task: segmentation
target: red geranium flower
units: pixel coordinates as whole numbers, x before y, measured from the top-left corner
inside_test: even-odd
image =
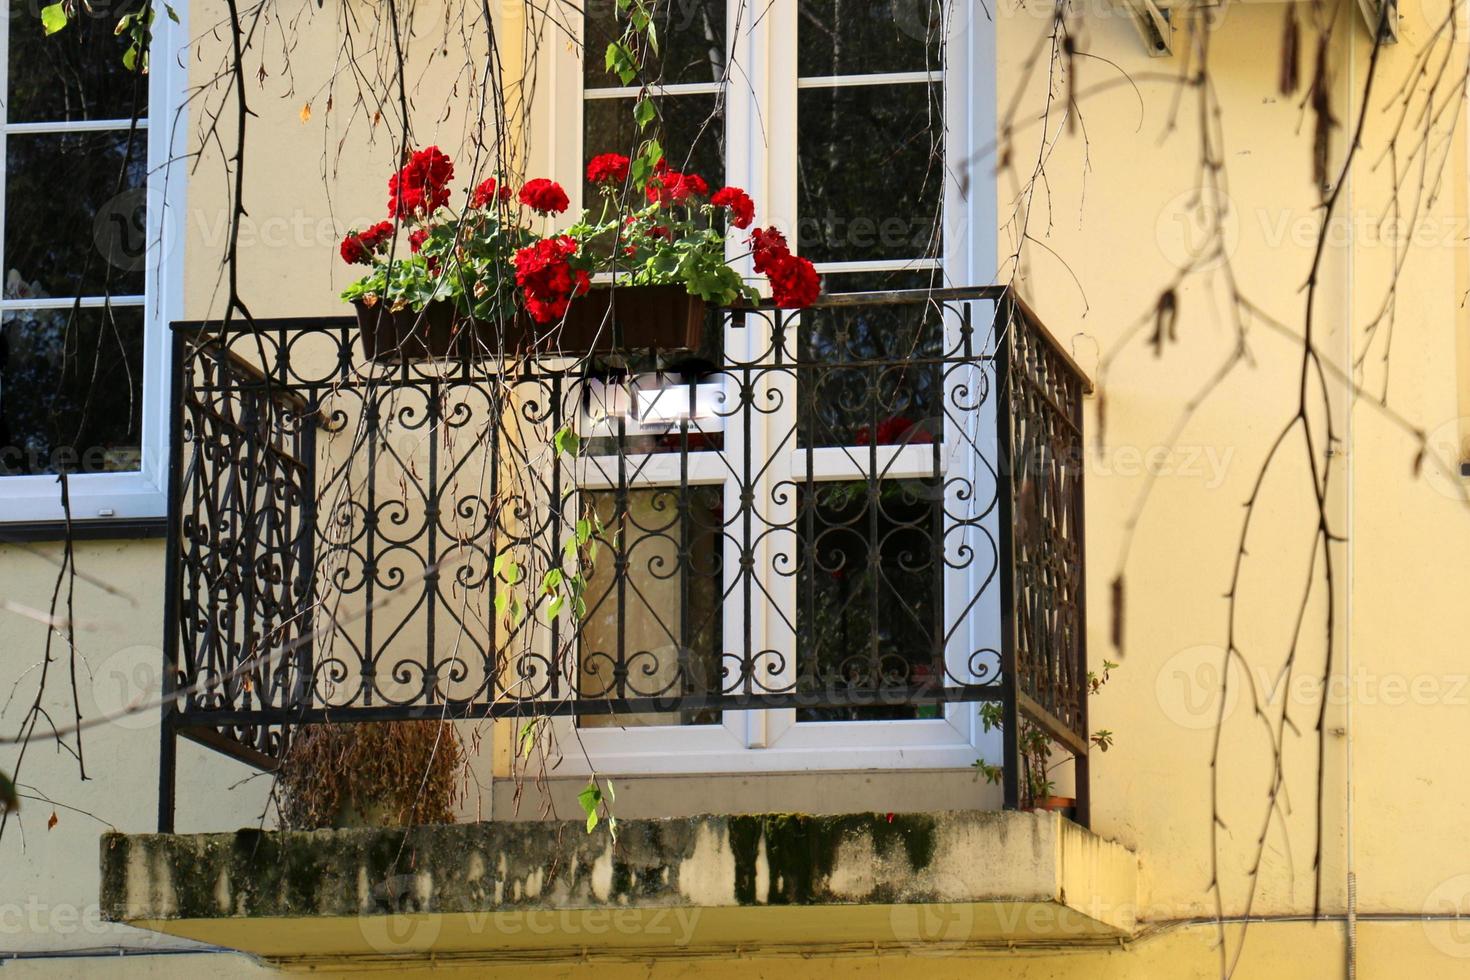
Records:
[[[449,202],[450,194],[449,184],[454,172],[452,161],[434,145],[412,154],[408,163],[388,180],[390,195],[388,205],[390,215],[402,219],[429,216]]]
[[[749,227],[753,221],[754,213],[754,204],[746,192],[737,187],[725,187],[713,195],[711,202],[714,206],[728,208],[730,212],[730,222],[734,227],[742,229]]]
[[[417,254],[420,250],[424,242],[428,239],[430,232],[428,228],[421,228],[410,233],[408,241],[410,246],[411,252]]]
[[[587,179],[590,183],[602,185],[620,185],[625,181],[629,173],[630,161],[628,157],[617,153],[604,153],[593,158],[588,164],[586,172]]]
[[[647,234],[649,238],[661,238],[669,242],[673,242],[673,237],[671,229],[666,226],[660,225],[654,225],[649,227]]]
[[[372,254],[365,246],[359,236],[355,234],[348,234],[341,242],[339,251],[342,258],[347,264],[371,264]]]
[[[810,306],[820,293],[820,279],[809,259],[787,254],[775,260],[775,265],[767,274],[772,286],[772,297],[777,307],[788,309],[797,309]]]
[[[555,182],[545,178],[536,178],[527,182],[520,191],[519,198],[521,202],[542,215],[560,214],[568,208],[569,200],[563,188]]]
[[[394,226],[391,221],[383,221],[360,233],[350,232],[343,240],[340,247],[342,258],[349,264],[371,264],[372,256],[383,251],[393,236]]]
[[[511,200],[512,190],[507,186],[501,185],[497,186],[497,181],[493,178],[487,178],[476,187],[472,195],[471,206],[478,208],[484,208],[497,201],[504,202]]]
[[[683,202],[696,198],[708,196],[709,190],[707,182],[697,174],[688,174],[666,169],[659,173],[656,167],[656,175],[649,180],[645,190],[646,197],[649,202],[666,206],[672,203]]]
[[[744,240],[751,245],[755,272],[768,275],[776,261],[790,255],[789,247],[783,234],[774,227],[764,229],[757,228]]]
[[[586,270],[572,268],[568,260],[577,251],[577,243],[568,236],[561,235],[539,241],[515,253],[516,279],[524,294],[527,310],[537,323],[548,323],[559,319],[564,315],[572,297],[586,292],[591,285]]]

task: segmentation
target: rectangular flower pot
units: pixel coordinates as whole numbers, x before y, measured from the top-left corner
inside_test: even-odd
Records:
[[[618,351],[659,350],[691,350],[698,347],[702,338],[706,308],[706,302],[678,285],[594,286],[587,294],[572,299],[563,322],[538,326],[538,349],[570,355]]]
[[[407,308],[393,312],[380,303],[370,307],[359,301],[354,303],[363,351],[367,358],[383,363],[461,355],[479,350],[497,353],[502,350],[502,329],[504,352],[511,353],[528,348],[534,333],[529,318],[521,314],[503,325],[491,322],[472,319],[458,312],[451,301],[433,301],[417,313]]]

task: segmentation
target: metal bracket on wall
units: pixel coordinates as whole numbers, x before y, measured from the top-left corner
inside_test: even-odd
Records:
[[[1121,0],[1140,33],[1149,54],[1154,57],[1167,57],[1172,55],[1172,38],[1173,28],[1169,11],[1159,7],[1155,0]]]
[[[1399,39],[1399,21],[1398,0],[1358,0],[1358,5],[1371,37],[1378,31],[1381,22],[1384,27],[1384,43],[1396,43]]]

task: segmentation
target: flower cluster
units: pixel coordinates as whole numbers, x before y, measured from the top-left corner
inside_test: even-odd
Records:
[[[661,161],[655,173],[649,180],[645,190],[646,199],[650,203],[662,206],[691,203],[709,196],[709,188],[707,182],[697,174],[677,172],[669,169]]]
[[[745,191],[736,187],[725,187],[715,193],[711,198],[711,204],[728,210],[730,214],[730,223],[734,228],[745,229],[752,224],[754,217],[754,203]]]
[[[349,264],[360,264],[371,265],[374,256],[383,253],[394,235],[394,224],[390,221],[383,221],[360,233],[350,232],[341,242],[340,251],[343,260]]]
[[[519,200],[526,206],[543,215],[559,214],[565,212],[569,205],[569,199],[563,188],[557,183],[545,178],[536,178],[526,182],[519,193]]]
[[[755,229],[746,240],[752,247],[752,254],[756,271],[766,275],[771,283],[773,300],[778,307],[790,309],[809,307],[820,293],[820,278],[810,260],[792,254],[785,238],[775,227],[766,229]]]
[[[371,305],[382,300],[395,310],[448,301],[470,316],[487,318],[513,316],[522,311],[542,325],[563,318],[575,297],[589,291],[593,271],[611,272],[619,285],[675,285],[716,305],[759,301],[760,295],[726,260],[728,229],[750,229],[755,220],[755,203],[742,188],[727,186],[714,191],[701,175],[672,169],[660,159],[604,153],[591,157],[585,175],[603,199],[602,217],[594,221],[589,210],[566,229],[550,233],[537,229],[527,212],[546,218],[565,213],[571,204],[563,186],[547,178],[529,179],[517,189],[494,177],[469,188],[460,214],[450,207],[455,164],[435,146],[414,151],[388,182],[390,219],[344,237],[339,250],[345,262],[372,266],[373,272],[347,288],[342,298]],[[768,276],[776,303],[786,308],[809,305],[820,293],[820,280],[810,262],[793,255],[779,230],[754,228],[749,237],[757,273]],[[401,225],[408,225],[408,253],[387,261],[394,236]]]
[[[591,285],[586,270],[572,267],[569,261],[578,251],[577,241],[565,235],[556,235],[516,251],[514,260],[516,281],[523,291],[527,311],[536,322],[544,324],[561,319],[565,314],[572,296],[584,294]]]
[[[593,158],[588,164],[586,171],[587,181],[592,184],[610,187],[622,185],[628,177],[631,160],[626,156],[615,153],[604,153]]]
[[[494,178],[487,178],[476,187],[471,197],[471,206],[475,208],[482,208],[491,207],[498,203],[508,202],[512,196],[511,187],[498,183]]]
[[[407,164],[390,178],[388,209],[391,216],[403,220],[426,218],[448,203],[450,196],[449,182],[453,179],[454,169],[452,161],[434,145],[412,153]]]

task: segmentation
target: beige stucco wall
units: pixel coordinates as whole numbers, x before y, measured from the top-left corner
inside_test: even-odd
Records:
[[[1093,829],[1141,854],[1144,918],[1176,921],[1214,914],[1210,880],[1219,871],[1227,914],[1242,914],[1258,839],[1265,836],[1255,916],[1300,916],[1313,908],[1318,695],[1311,686],[1323,671],[1322,587],[1310,599],[1293,678],[1277,689],[1307,568],[1312,513],[1298,441],[1271,482],[1250,539],[1236,643],[1246,662],[1235,668],[1218,766],[1220,863],[1212,865],[1211,762],[1230,574],[1245,501],[1272,439],[1295,409],[1296,341],[1248,317],[1252,361],[1235,369],[1179,433],[1176,420],[1238,340],[1222,268],[1179,287],[1179,338],[1157,359],[1138,335],[1102,375],[1107,425],[1088,469],[1089,642],[1094,656],[1123,660],[1092,712],[1117,743],[1094,761]],[[1390,388],[1393,410],[1426,433],[1449,473],[1429,464],[1414,478],[1414,444],[1373,405],[1349,408],[1343,384],[1331,383],[1340,450],[1327,496],[1336,531],[1336,635],[1322,798],[1324,911],[1345,912],[1349,861],[1356,876],[1358,912],[1414,916],[1460,910],[1470,890],[1466,792],[1454,762],[1470,728],[1462,639],[1470,630],[1470,521],[1455,472],[1470,429],[1465,158],[1458,136],[1444,167],[1444,192],[1422,204],[1432,228],[1412,251],[1398,286]],[[1047,247],[1031,249],[1020,282],[1035,308],[1088,370],[1145,319],[1182,259],[1198,172],[1198,111],[1187,96],[1169,133],[1181,59],[1149,60],[1129,20],[1103,9],[1082,19],[1082,47],[1108,58],[1076,63],[1085,132],[1057,142],[1032,227]],[[306,6],[288,74],[276,52],[265,55],[269,75],[251,88],[254,152],[247,175],[243,295],[258,317],[336,312],[347,273],[335,254],[340,231],[379,214],[392,141],[340,87],[328,112],[325,87],[338,64],[337,11]],[[86,783],[70,759],[38,744],[21,775],[56,799],[57,826],[45,828],[53,805],[27,799],[21,834],[12,825],[0,847],[0,952],[152,943],[144,934],[95,925],[98,831],[150,829],[155,819],[157,727],[144,718],[88,734]],[[1235,283],[1255,307],[1299,332],[1318,196],[1310,178],[1310,119],[1275,91],[1283,6],[1232,4],[1223,10],[1210,55],[1233,212],[1227,223]],[[77,568],[119,591],[78,583],[83,712],[117,706],[104,691],[119,678],[156,679],[164,552],[159,542],[79,544]],[[1190,925],[1108,952],[802,960],[802,974],[956,975],[1004,968],[1008,975],[1208,976],[1217,974],[1213,926]],[[1315,312],[1319,347],[1340,364],[1350,364],[1385,293],[1396,251],[1375,232],[1391,179],[1389,164],[1358,168],[1341,205],[1358,236],[1327,249]],[[257,822],[267,783],[219,756],[181,742],[178,827],[218,831]],[[1360,975],[1467,972],[1469,948],[1455,923],[1362,922],[1358,923]],[[186,314],[200,317],[221,311],[216,270],[228,214],[218,158],[209,152],[189,183]],[[1340,976],[1344,927],[1296,921],[1252,925],[1241,976]],[[850,773],[795,780],[774,797],[731,782],[665,781],[673,810],[698,797],[712,809],[852,796],[820,789]],[[1127,568],[1126,650],[1109,654],[1109,587],[1150,454],[1178,439],[1138,526]],[[467,123],[442,107],[452,74],[441,57],[414,77],[415,141],[460,150]],[[39,609],[48,605],[58,548],[0,548],[0,598]],[[1039,8],[1001,13],[997,30],[999,104],[1006,107],[1047,23]],[[1337,38],[1332,158],[1341,160],[1369,59],[1361,27]],[[1400,44],[1384,54],[1375,102],[1395,92],[1444,3],[1406,3]],[[793,960],[754,958],[731,962],[601,965],[603,974],[789,975]],[[1250,679],[1270,719],[1289,701],[1293,725],[1283,737],[1286,790],[1268,822],[1272,741],[1253,709]],[[38,655],[42,627],[0,611],[6,684]],[[948,778],[927,803],[922,784],[899,780],[860,799],[952,807],[967,789]],[[197,974],[199,959],[108,961],[115,974]],[[82,973],[88,960],[34,960],[6,966],[22,975]],[[1371,113],[1365,162],[1376,161],[1394,113]],[[1022,112],[1015,166],[1035,156],[1033,110]],[[237,956],[203,960],[214,976],[260,972]],[[1382,391],[1381,337],[1360,377],[1368,392]],[[443,22],[426,4],[415,50],[427,51]],[[196,35],[221,16],[221,3],[190,5]],[[221,51],[201,49],[194,80],[215,71]],[[996,193],[1003,222],[1015,202],[1005,174]],[[465,813],[484,816],[489,787],[480,786]],[[995,795],[974,783],[976,805],[992,805]],[[335,144],[354,111],[346,151]],[[658,783],[639,802],[656,807]]]

